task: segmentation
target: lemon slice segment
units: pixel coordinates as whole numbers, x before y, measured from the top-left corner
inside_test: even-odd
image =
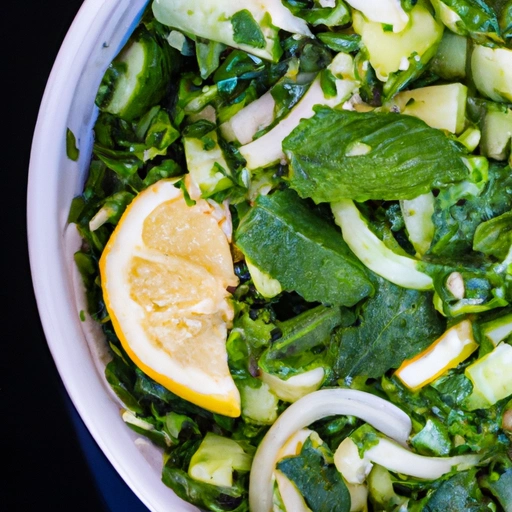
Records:
[[[449,370],[456,367],[470,356],[479,347],[474,338],[471,320],[464,320],[447,329],[432,345],[411,359],[404,361],[400,367],[396,370],[395,375],[411,390],[415,391],[432,382]]]
[[[104,300],[116,333],[124,349],[133,362],[150,377],[177,395],[210,411],[233,417],[240,416],[240,396],[229,371],[225,343],[234,314],[227,288],[238,283],[233,267],[229,243],[210,204],[201,198],[192,206],[187,205],[181,189],[174,187],[174,180],[162,180],[140,193],[125,211],[107,244],[100,260],[100,273]]]

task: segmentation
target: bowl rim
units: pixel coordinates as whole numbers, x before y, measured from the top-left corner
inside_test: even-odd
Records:
[[[81,79],[91,85],[90,79],[83,77],[85,68],[98,48],[104,49],[109,58],[102,58],[105,69],[133,30],[150,0],[84,0],[65,36],[51,70],[42,98],[33,135],[29,161],[26,211],[27,237],[30,269],[37,307],[47,344],[66,391],[89,432],[120,476],[149,510],[159,512],[169,509],[186,512],[198,511],[196,507],[182,500],[161,481],[162,459],[159,460],[159,474],[155,474],[153,446],[144,448],[143,439],[126,426],[120,415],[118,404],[109,393],[105,379],[100,377],[86,337],[76,302],[76,292],[73,288],[67,217],[71,203],[66,201],[81,192],[90,157],[87,150],[92,148],[92,113],[74,118],[84,123],[91,134],[76,139],[81,154],[77,162],[70,161],[66,153],[66,135],[77,99]],[[95,61],[94,74],[102,78],[104,69],[100,71]],[[103,34],[117,34],[106,41]],[[95,107],[91,101],[90,110]]]

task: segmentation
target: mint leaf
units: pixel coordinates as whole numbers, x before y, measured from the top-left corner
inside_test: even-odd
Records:
[[[309,437],[304,444],[300,454],[295,457],[288,457],[277,463],[278,470],[285,474],[298,488],[312,512],[349,512],[351,504],[350,494],[340,474],[334,465],[327,463],[320,449],[314,448]]]
[[[434,308],[431,293],[401,288],[381,278],[377,278],[379,283],[377,293],[366,302],[362,309],[359,326],[340,329],[336,335],[338,345],[337,360],[334,366],[335,373],[341,378],[351,378],[361,375],[373,378],[378,378],[391,368],[397,368],[404,360],[414,356],[430,345],[445,330],[445,322]]]
[[[233,40],[237,43],[246,45],[257,48],[265,48],[266,44],[265,38],[260,27],[248,9],[244,9],[237,12],[231,17],[231,21],[234,33]]]
[[[360,201],[371,199],[395,200],[400,199],[411,199],[438,187],[463,179],[468,176],[468,171],[461,159],[462,151],[456,143],[445,136],[442,131],[432,128],[418,118],[392,113],[357,112],[340,110],[317,106],[313,117],[302,121],[283,142],[283,148],[290,162],[290,186],[298,192],[300,196],[312,198],[316,203],[336,201],[344,197]],[[363,153],[353,150],[358,147],[367,147],[367,151]]]
[[[339,230],[309,209],[307,203],[299,198],[296,193],[289,189],[284,191],[277,191],[270,195],[258,197],[253,207],[243,216],[235,233],[235,244],[256,267],[279,281],[285,291],[295,291],[307,301],[335,305],[351,306],[373,293],[373,286],[364,267],[348,248]]]

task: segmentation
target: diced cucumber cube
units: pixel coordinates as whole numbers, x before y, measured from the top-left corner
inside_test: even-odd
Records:
[[[396,95],[388,105],[396,106],[402,114],[411,115],[425,121],[429,126],[451,132],[457,134],[463,131],[466,119],[466,103],[468,90],[466,86],[460,83],[452,83],[450,84],[429,86],[408,91],[403,91]]]
[[[445,31],[436,54],[433,58],[430,65],[430,70],[437,75],[446,80],[459,80],[466,77],[466,66],[468,55],[468,39],[463,36],[455,34],[449,31]]]
[[[471,57],[471,70],[472,78],[476,87],[481,94],[495,101],[502,102],[512,102],[512,50],[505,48],[492,48],[480,45],[476,45],[473,50]]]
[[[497,402],[512,394],[512,346],[502,341],[495,349],[466,368],[465,375],[473,382],[473,391],[467,400],[466,406],[469,410],[473,410],[481,408],[487,408],[493,405]]]
[[[502,161],[507,159],[511,152],[512,134],[512,108],[500,110],[498,109],[489,109],[483,120],[482,127],[482,136],[480,148],[483,155],[493,159]]]
[[[410,12],[410,21],[406,28],[398,33],[387,31],[381,23],[369,21],[358,11],[353,12],[353,25],[355,32],[361,35],[363,43],[367,49],[370,62],[380,80],[385,82],[391,73],[399,71],[406,71],[409,67],[408,59],[414,54],[418,59],[429,50],[441,41],[444,29],[443,25],[436,21],[426,6],[422,3],[418,3]]]

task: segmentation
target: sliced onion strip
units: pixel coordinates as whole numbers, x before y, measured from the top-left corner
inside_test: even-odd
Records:
[[[408,450],[387,439],[381,438],[377,444],[365,452],[365,458],[384,467],[389,470],[398,473],[426,480],[435,480],[448,473],[454,468],[461,470],[466,469],[475,465],[480,461],[481,456],[477,454],[472,454],[449,457],[431,457],[419,455]]]
[[[412,427],[410,418],[400,409],[389,402],[371,394],[361,391],[342,389],[324,389],[309,394],[301,398],[285,410],[268,431],[257,449],[252,465],[249,490],[249,503],[251,512],[270,512],[272,508],[273,495],[272,486],[272,480],[278,452],[287,440],[298,431],[325,417],[340,415],[354,416],[368,423],[384,434],[405,446]]]

